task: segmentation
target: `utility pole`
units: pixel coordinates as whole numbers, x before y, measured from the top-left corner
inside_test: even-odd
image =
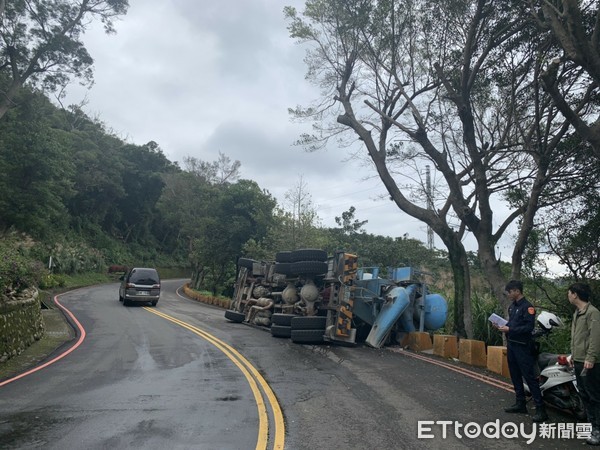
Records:
[[[426,183],[427,209],[433,212],[433,194],[432,190],[431,181],[430,166],[426,164]],[[432,250],[434,249],[434,234],[432,229],[428,224],[427,229],[427,244],[429,249]]]

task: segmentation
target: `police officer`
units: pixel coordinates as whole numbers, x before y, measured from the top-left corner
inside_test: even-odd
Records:
[[[507,344],[507,356],[510,373],[516,396],[516,403],[504,410],[509,413],[527,413],[525,393],[523,379],[525,379],[536,405],[536,413],[531,419],[535,422],[542,422],[548,419],[543,403],[538,381],[535,374],[535,359],[534,344],[532,334],[535,324],[535,309],[523,294],[523,282],[516,280],[512,280],[507,283],[505,289],[507,296],[512,302],[509,308],[509,317],[507,325],[497,327],[502,332],[506,334]]]

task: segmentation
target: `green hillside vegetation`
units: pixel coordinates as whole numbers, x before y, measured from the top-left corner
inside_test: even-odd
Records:
[[[439,292],[450,301],[450,316],[444,333],[453,333],[453,279],[445,251],[428,249],[419,241],[408,236],[386,237],[366,233],[353,208],[340,214],[337,228],[326,228],[315,225],[315,212],[309,209],[297,216],[282,208],[269,193],[252,180],[238,179],[239,164],[222,155],[212,162],[187,158],[185,169],[167,158],[156,142],[136,146],[114,135],[106,125],[77,108],[66,110],[56,107],[42,94],[24,89],[16,100],[20,107],[9,110],[0,122],[0,294],[5,298],[30,286],[48,289],[70,285],[88,274],[105,274],[110,265],[149,265],[191,275],[193,288],[219,295],[230,295],[235,277],[235,263],[239,256],[272,260],[277,251],[308,247],[322,248],[331,251],[341,249],[358,254],[362,265],[388,267],[413,266],[429,282],[432,291]],[[473,277],[473,308],[474,338],[493,344],[501,342],[499,334],[488,327],[487,318],[491,312],[503,313],[479,270],[476,254],[469,254]],[[532,273],[530,296],[539,305],[569,316],[569,309],[561,297],[563,288]]]
[[[34,282],[41,283],[52,257],[52,277],[89,272],[104,272],[109,265],[155,265],[161,267],[188,267],[196,274],[197,287],[219,293],[228,289],[234,276],[235,261],[240,255],[269,259],[282,248],[321,247],[330,250],[342,248],[358,253],[365,265],[393,265],[430,263],[431,267],[445,263],[443,255],[428,251],[418,240],[369,235],[360,229],[340,228],[326,229],[293,217],[279,206],[274,198],[254,181],[241,179],[224,180],[218,176],[222,171],[236,166],[221,154],[217,161],[207,162],[190,159],[186,170],[169,160],[155,141],[140,146],[128,143],[116,136],[101,122],[91,118],[77,108],[66,110],[54,106],[44,95],[24,89],[16,100],[20,107],[10,109],[0,122],[0,226],[4,262],[10,260],[22,268],[25,259],[35,261],[27,277],[16,277],[14,289]],[[8,280],[3,277],[3,289],[7,290]]]
[[[530,2],[482,3],[468,15],[457,2],[418,3],[378,2],[340,9],[336,2],[308,2],[304,11],[284,7],[290,37],[306,49],[306,78],[321,94],[289,110],[292,118],[310,124],[314,133],[301,134],[296,144],[312,152],[334,143],[345,157],[355,157],[347,142],[360,142],[359,156],[368,159],[398,210],[429,227],[445,250],[431,250],[410,236],[380,236],[366,233],[354,207],[338,212],[337,227],[323,227],[302,179],[286,193],[283,205],[254,180],[240,179],[240,164],[215,150],[214,161],[203,161],[188,155],[180,164],[169,160],[158,143],[132,144],[116,134],[98,118],[89,117],[79,106],[57,107],[48,97],[60,99],[71,81],[92,86],[94,61],[82,38],[95,21],[109,34],[128,11],[127,0],[92,2],[0,2],[0,218],[0,304],[32,286],[51,291],[118,279],[107,271],[109,266],[156,266],[164,277],[189,277],[193,289],[210,297],[231,296],[238,257],[273,260],[277,251],[305,248],[340,249],[357,254],[362,266],[413,267],[433,291],[448,299],[449,318],[441,332],[501,344],[502,336],[487,323],[491,312],[506,315],[509,302],[503,291],[507,279],[523,279],[527,298],[538,308],[557,313],[567,325],[543,342],[542,350],[568,351],[571,310],[565,290],[573,280],[590,283],[596,307],[600,296],[600,129],[598,125],[598,65],[590,65],[597,40],[598,6],[585,4],[561,10],[546,5],[540,9]],[[545,267],[549,256],[563,265],[568,275],[558,278]],[[432,187],[422,176],[432,168],[435,175]],[[467,251],[466,236],[475,243],[476,252]],[[465,42],[463,31],[475,31]]]

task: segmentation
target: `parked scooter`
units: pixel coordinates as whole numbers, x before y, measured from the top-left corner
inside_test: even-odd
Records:
[[[561,355],[549,353],[538,353],[537,358],[537,362],[539,370],[539,380],[541,393],[544,401],[548,404],[554,407],[571,413],[579,420],[586,420],[586,414],[577,386],[576,376],[573,368],[569,367],[566,355]],[[554,314],[544,311],[537,317],[537,322],[540,327],[533,332],[534,339],[550,334],[553,328],[563,326],[562,321]],[[529,389],[525,381],[525,389],[528,395],[530,395]],[[536,345],[536,349],[540,347]]]

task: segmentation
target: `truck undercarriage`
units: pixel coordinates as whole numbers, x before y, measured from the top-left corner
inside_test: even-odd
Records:
[[[446,301],[439,294],[429,294],[426,284],[414,279],[415,271],[411,268],[400,268],[388,269],[386,278],[381,278],[380,268],[359,268],[357,255],[338,251],[329,257],[325,251],[316,249],[300,249],[294,251],[278,252],[274,262],[239,258],[238,263],[238,272],[231,309],[225,312],[225,317],[230,321],[268,327],[274,337],[289,337],[296,343],[317,343],[328,342],[351,345],[364,340],[367,345],[378,348],[388,343],[399,342],[403,336],[412,331],[432,331],[444,325],[447,311]]]

